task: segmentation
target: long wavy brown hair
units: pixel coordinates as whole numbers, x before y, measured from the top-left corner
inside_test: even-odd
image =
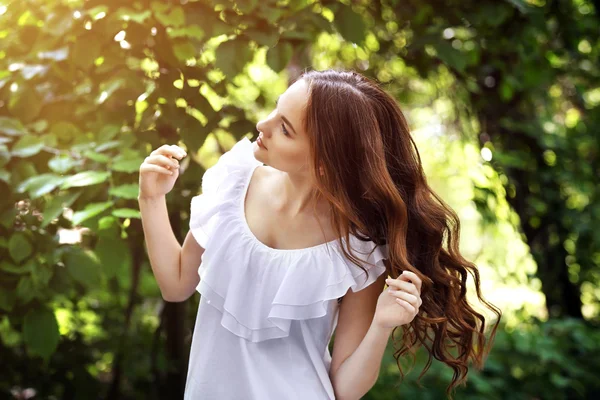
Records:
[[[409,326],[405,326],[394,356],[403,379],[404,373],[399,359],[409,351],[412,355],[421,344],[428,350],[429,358],[419,378],[430,368],[433,357],[451,367],[455,373],[446,391],[449,398],[457,385],[465,383],[470,362],[481,369],[493,342],[502,312],[483,298],[480,289],[480,277],[476,266],[462,257],[459,251],[460,222],[457,214],[428,186],[417,147],[411,136],[408,124],[396,101],[373,81],[355,72],[329,70],[305,72],[299,79],[305,79],[309,87],[309,96],[303,124],[310,141],[312,175],[316,183],[316,195],[327,200],[331,210],[333,228],[340,238],[348,240],[350,233],[359,238],[388,246],[389,256],[386,264],[390,277],[397,278],[405,269],[414,272],[422,279],[422,304],[419,312]],[[468,274],[473,277],[478,299],[498,317],[488,338],[485,337],[486,319],[470,305],[466,298]],[[352,253],[352,249],[342,247],[345,255],[359,266],[359,260]]]

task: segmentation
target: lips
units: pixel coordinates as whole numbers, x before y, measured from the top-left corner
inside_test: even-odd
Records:
[[[257,140],[257,143],[259,146],[260,147],[266,150],[267,150],[267,149],[262,140],[261,136],[259,136]]]

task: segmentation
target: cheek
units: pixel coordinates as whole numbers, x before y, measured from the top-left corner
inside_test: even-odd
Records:
[[[272,167],[279,169],[286,172],[293,172],[308,169],[308,149],[294,141],[289,140],[287,143],[279,143],[274,153],[269,155],[269,157],[273,163]]]

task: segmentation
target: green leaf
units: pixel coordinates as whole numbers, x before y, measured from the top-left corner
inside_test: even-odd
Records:
[[[334,24],[336,28],[343,38],[354,43],[361,44],[364,40],[366,36],[366,27],[363,18],[348,6],[340,4],[338,10],[335,15]]]
[[[16,190],[18,193],[22,193],[27,190],[31,199],[35,199],[49,193],[57,187],[63,182],[65,178],[52,174],[48,173],[31,177],[19,185]]]
[[[529,12],[529,7],[527,3],[523,0],[504,0],[507,2],[511,4],[516,8],[518,9],[521,14],[525,14]]]
[[[44,28],[45,33],[49,33],[57,37],[64,37],[67,32],[71,29],[73,22],[72,14],[68,12],[53,12],[47,15],[43,30]],[[59,8],[54,8],[57,10]]]
[[[181,6],[172,6],[156,1],[151,2],[151,7],[154,13],[156,18],[162,25],[167,26],[177,27],[181,26],[185,24],[185,14]]]
[[[51,201],[47,203],[44,209],[43,213],[43,217],[41,226],[45,227],[60,215],[61,215],[65,207],[70,207],[74,202],[81,194],[81,192],[75,192],[59,196],[53,197]]]
[[[43,264],[36,263],[33,267],[33,272],[31,275],[31,277],[35,287],[40,288],[47,287],[49,281],[53,274],[53,269],[47,265]]]
[[[74,63],[78,67],[85,70],[93,66],[96,59],[102,55],[101,48],[101,39],[94,34],[89,33],[84,37],[79,37],[73,45],[72,55],[69,60]]]
[[[242,13],[248,14],[252,12],[256,7],[258,4],[258,0],[237,0],[236,3],[239,9]]]
[[[61,121],[51,125],[50,132],[56,136],[60,140],[64,142],[68,142],[80,136],[81,136],[81,130],[77,126],[70,122]]]
[[[84,210],[75,212],[72,219],[72,223],[75,225],[79,225],[83,222],[100,214],[112,206],[113,202],[109,201],[107,202],[97,203],[93,203],[86,206]]]
[[[16,301],[16,295],[14,291],[0,290],[0,309],[10,312],[13,308]]]
[[[121,218],[136,218],[140,219],[141,218],[140,211],[138,210],[127,208],[120,208],[122,209],[117,209],[112,212],[112,215]]]
[[[465,70],[467,62],[467,58],[460,51],[453,48],[451,44],[446,41],[439,41],[434,43],[435,48],[438,56],[443,62],[451,68],[461,72]]]
[[[138,156],[139,157],[128,159],[121,159],[114,162],[110,167],[112,170],[121,172],[130,173],[139,171],[140,166],[144,161],[144,159]]]
[[[2,168],[7,165],[11,158],[12,158],[10,153],[6,145],[2,143],[0,143],[0,168]],[[0,137],[0,141],[2,139],[9,139]],[[7,173],[9,171],[3,170]]]
[[[67,59],[69,54],[69,50],[67,47],[63,47],[52,51],[40,52],[38,52],[37,57],[40,59],[45,60],[62,61]]]
[[[189,59],[194,59],[197,54],[196,49],[193,44],[187,41],[180,41],[173,45],[173,50],[175,55],[180,61],[184,62]]]
[[[11,96],[8,105],[8,107],[12,114],[18,117],[22,121],[27,123],[33,121],[39,114],[42,108],[42,100],[43,96],[33,87],[29,87],[21,86],[18,91]]]
[[[102,275],[101,265],[94,253],[88,250],[84,251],[73,247],[71,250],[65,254],[63,260],[67,270],[73,279],[88,288],[91,288],[98,285],[101,281]]]
[[[95,149],[96,152],[103,152],[103,151],[115,148],[118,148],[121,144],[121,142],[116,140],[112,141],[109,141],[105,143],[103,143],[97,146]]]
[[[21,304],[26,304],[34,298],[36,294],[36,289],[32,279],[30,275],[23,275],[19,281],[16,288],[16,295],[18,299]]]
[[[3,181],[8,184],[10,183],[10,176],[11,176],[10,172],[9,172],[5,170],[0,170],[0,181]]]
[[[178,38],[185,37],[200,40],[204,38],[205,34],[203,30],[199,25],[195,24],[191,24],[178,28],[168,28],[167,31],[168,36],[172,38]]]
[[[12,118],[4,117],[0,117],[0,134],[3,134],[11,136],[19,136],[23,135],[27,133],[27,131],[20,121],[16,119]]]
[[[46,74],[49,69],[49,67],[44,65],[26,65],[21,68],[20,71],[22,75],[25,80],[29,80],[37,76],[44,77]]]
[[[34,265],[34,263],[30,262],[27,263],[22,265],[15,265],[7,261],[1,261],[0,264],[0,270],[14,274],[23,275],[21,274],[26,274],[31,273]]]
[[[15,262],[19,264],[28,257],[32,254],[33,248],[31,244],[27,238],[23,233],[17,232],[10,237],[9,244],[9,253],[11,257]]]
[[[124,7],[117,9],[117,14],[121,20],[128,21],[130,20],[138,23],[139,24],[143,24],[151,15],[151,11],[149,10],[140,11],[140,12]]]
[[[75,167],[82,165],[81,161],[76,160],[65,154],[61,154],[56,156],[48,161],[48,165],[51,170],[56,173],[60,174],[64,174],[66,173]]]
[[[215,64],[225,75],[231,79],[243,71],[244,66],[252,60],[252,52],[248,45],[248,43],[242,40],[236,39],[224,42],[219,45],[215,52],[216,58]]]
[[[32,156],[38,153],[42,150],[44,146],[44,142],[39,137],[31,135],[26,135],[21,137],[17,143],[13,147],[11,152],[13,156],[21,157],[23,158]]]
[[[95,249],[95,253],[98,257],[100,262],[107,277],[112,277],[116,274],[122,271],[125,271],[125,267],[130,263],[130,256],[129,249],[126,243],[122,240],[117,239],[113,236],[108,237],[102,236],[98,241]]]
[[[250,28],[245,31],[245,34],[261,46],[266,46],[270,48],[274,46],[277,42],[279,38],[277,30],[270,30],[264,31],[257,28]]]
[[[110,230],[113,228],[117,229],[116,226],[117,228],[118,219],[112,216],[103,216],[98,222],[98,230],[100,234],[104,233],[102,231]],[[115,233],[116,235],[116,230]]]
[[[54,313],[45,307],[40,309],[32,309],[25,315],[23,326],[23,339],[29,350],[33,353],[39,355],[47,360],[55,351],[58,345],[60,337],[58,326]]]
[[[276,46],[272,48],[267,51],[267,63],[271,69],[272,69],[276,72],[279,72],[285,68],[289,62],[293,54],[293,49],[292,45],[288,42],[279,42]]]
[[[84,171],[68,177],[62,185],[60,189],[65,189],[73,187],[80,187],[89,186],[101,183],[107,181],[110,176],[110,172],[94,171]]]
[[[86,150],[83,155],[87,158],[100,163],[107,163],[112,159],[107,155],[99,153],[89,150]]]
[[[109,189],[109,194],[115,196],[120,197],[126,199],[137,199],[139,192],[139,184],[135,183],[131,184],[125,184],[117,187],[113,187]]]

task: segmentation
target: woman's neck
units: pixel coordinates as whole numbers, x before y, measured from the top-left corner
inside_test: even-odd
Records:
[[[292,217],[303,215],[312,215],[316,212],[320,216],[328,213],[329,208],[327,203],[324,199],[317,196],[316,186],[309,175],[292,174],[285,172],[280,172],[281,191],[279,194],[280,211]]]

